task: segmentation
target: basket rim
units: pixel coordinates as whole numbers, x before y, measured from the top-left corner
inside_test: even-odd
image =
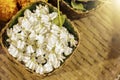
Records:
[[[61,0],[61,4],[62,3],[65,5],[71,10],[78,14],[86,14],[95,10],[99,8],[103,3],[104,2],[98,1],[100,2],[96,7],[91,9],[92,10],[86,10],[85,12],[78,10],[76,10],[69,5],[68,3],[63,0]]]

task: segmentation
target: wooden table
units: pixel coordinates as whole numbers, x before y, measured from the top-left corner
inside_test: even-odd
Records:
[[[77,51],[77,53],[73,54],[72,58],[60,69],[56,72],[47,77],[41,78],[30,73],[30,72],[13,62],[12,61],[12,60],[7,57],[5,52],[3,51],[1,47],[0,48],[0,80],[114,80],[116,76],[120,73],[120,29],[120,14],[119,16],[120,11],[115,6],[115,4],[113,4],[105,3],[103,6],[94,12],[90,13],[91,15],[85,18],[84,18],[77,20],[73,20],[74,23],[78,30],[81,34],[81,39],[80,46],[78,46]]]

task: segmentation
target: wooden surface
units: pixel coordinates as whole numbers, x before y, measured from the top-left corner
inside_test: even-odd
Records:
[[[115,7],[115,4],[111,4],[105,3],[107,4],[102,5],[102,7],[94,12],[92,12],[90,16],[77,20],[73,20],[74,23],[77,28],[81,34],[81,39],[80,46],[78,46],[77,51],[77,53],[73,54],[72,58],[60,69],[56,72],[47,77],[41,78],[32,74],[25,69],[20,67],[22,66],[20,65],[19,65],[14,62],[6,56],[5,52],[3,51],[1,47],[0,48],[0,80],[114,80],[116,76],[120,73],[120,29],[120,14],[119,16],[120,10]]]

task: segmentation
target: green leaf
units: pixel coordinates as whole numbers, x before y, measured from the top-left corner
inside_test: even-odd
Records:
[[[71,2],[71,6],[75,9],[80,10],[86,10],[83,5],[82,3],[76,3],[72,0]]]
[[[60,25],[59,17],[55,18],[52,22],[57,25],[59,26],[64,24],[66,16],[65,15],[61,15],[60,17],[61,19],[61,23]]]

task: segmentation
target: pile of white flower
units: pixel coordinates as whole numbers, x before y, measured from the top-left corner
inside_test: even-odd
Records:
[[[67,56],[71,54],[73,50],[73,45],[74,47],[77,45],[77,41],[75,40],[73,35],[69,33],[67,29],[64,27],[63,26],[61,27],[58,26],[52,22],[54,19],[58,17],[58,13],[56,12],[49,13],[49,9],[47,5],[43,6],[44,5],[38,5],[40,6],[36,6],[36,10],[33,10],[33,12],[28,9],[26,9],[24,13],[24,17],[19,17],[18,19],[18,23],[13,26],[13,28],[11,28],[7,29],[7,34],[9,38],[7,39],[7,43],[8,41],[10,45],[8,49],[9,53],[18,60],[23,62],[25,66],[34,71],[41,74],[48,73],[59,67],[61,63],[63,63]]]

